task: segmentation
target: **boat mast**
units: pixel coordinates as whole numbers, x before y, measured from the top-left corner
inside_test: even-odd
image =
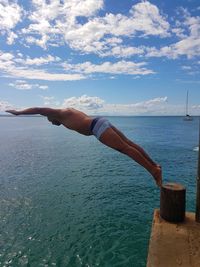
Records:
[[[188,89],[187,91],[186,104],[186,116],[189,115],[188,112]]]

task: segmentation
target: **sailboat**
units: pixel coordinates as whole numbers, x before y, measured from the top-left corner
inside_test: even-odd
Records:
[[[186,104],[186,114],[184,118],[185,121],[191,121],[194,119],[189,115],[188,110],[188,92],[187,90]]]

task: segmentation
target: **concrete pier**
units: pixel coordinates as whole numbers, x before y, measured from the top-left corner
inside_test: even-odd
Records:
[[[195,214],[190,212],[186,212],[185,222],[176,224],[167,222],[160,217],[159,211],[157,208],[154,212],[151,235],[150,239],[148,256],[147,263],[147,267],[200,267],[200,223],[195,222]]]

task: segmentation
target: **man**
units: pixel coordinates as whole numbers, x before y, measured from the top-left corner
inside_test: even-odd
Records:
[[[131,141],[126,137],[106,119],[102,117],[93,118],[78,110],[72,108],[60,109],[45,108],[33,107],[35,108],[30,108],[19,111],[13,110],[5,111],[14,115],[28,115],[39,114],[43,116],[46,116],[51,123],[58,126],[62,125],[69,129],[73,130],[81,134],[88,136],[93,135],[101,142],[105,145],[125,154],[145,168],[154,178],[158,186],[162,186],[162,173],[161,166],[155,163],[143,149],[139,146]]]

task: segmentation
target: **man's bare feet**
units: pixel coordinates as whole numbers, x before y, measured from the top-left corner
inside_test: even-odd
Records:
[[[152,172],[152,176],[153,176],[155,180],[157,185],[160,187],[162,186],[162,170],[160,165],[156,165],[154,168],[154,170]]]

